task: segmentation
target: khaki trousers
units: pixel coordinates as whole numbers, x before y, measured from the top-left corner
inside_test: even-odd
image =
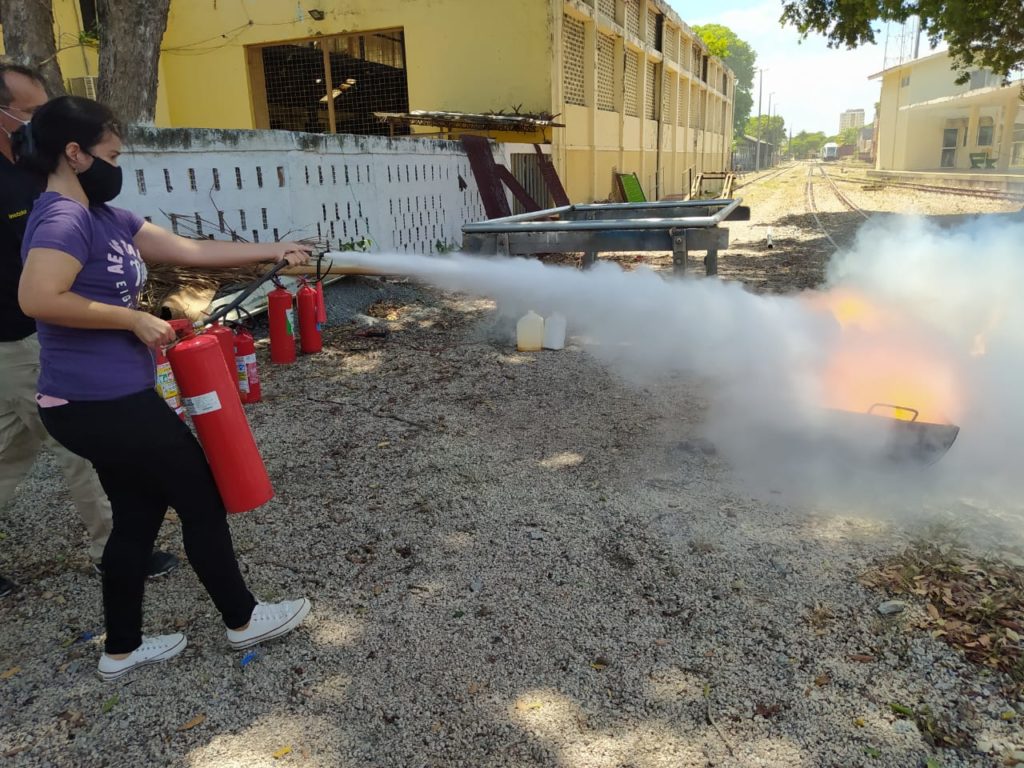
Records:
[[[112,525],[111,507],[95,472],[89,462],[63,448],[48,435],[40,420],[35,400],[40,348],[35,334],[20,341],[0,342],[0,511],[11,500],[18,485],[33,466],[41,447],[45,444],[54,454],[63,471],[73,501],[90,536],[89,555],[93,562],[100,563]]]

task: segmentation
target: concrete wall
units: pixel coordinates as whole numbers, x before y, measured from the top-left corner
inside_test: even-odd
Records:
[[[232,229],[249,241],[315,238],[332,249],[367,237],[371,251],[434,253],[439,242],[444,246],[461,243],[461,225],[484,218],[480,196],[461,145],[453,142],[354,136],[326,136],[274,131],[136,128],[131,133],[120,162],[124,170],[124,190],[114,202],[181,234],[212,235],[220,240],[230,238]],[[495,157],[498,162],[508,162],[500,144]],[[469,187],[460,192],[459,176]]]

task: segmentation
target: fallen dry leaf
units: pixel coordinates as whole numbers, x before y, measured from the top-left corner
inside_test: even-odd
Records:
[[[0,673],[0,679],[6,680],[12,677],[22,670],[20,666],[16,666],[10,668],[2,673]]]
[[[273,759],[280,759],[292,752],[291,746],[286,746],[279,749],[272,754]]]
[[[874,656],[866,654],[853,654],[848,657],[851,661],[862,663],[871,663],[876,660]]]
[[[205,721],[206,717],[205,713],[200,713],[191,719],[177,728],[178,733],[189,730],[201,724]]]

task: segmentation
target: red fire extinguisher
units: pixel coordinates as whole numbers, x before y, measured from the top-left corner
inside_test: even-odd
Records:
[[[317,305],[317,321],[321,328],[326,327],[327,321],[327,317],[322,279],[316,281]]]
[[[271,355],[271,361],[276,364],[295,363],[296,357],[294,330],[294,313],[291,294],[280,285],[268,294],[268,308]]]
[[[194,336],[195,326],[191,320],[185,319],[173,319],[168,321],[169,325],[174,329],[178,340],[182,340],[189,337]]]
[[[234,334],[230,329],[215,322],[208,327],[205,332],[213,337],[218,341],[227,366],[233,374],[236,370],[236,364],[234,346],[235,341]],[[240,386],[236,386],[240,399],[245,400]]]
[[[317,319],[317,292],[304,281],[296,295],[298,308],[300,343],[301,350],[305,355],[322,351],[322,340]]]
[[[225,363],[220,345],[208,332],[179,343],[169,350],[168,356],[183,397],[185,407],[191,418],[203,448],[222,499],[229,513],[240,513],[256,508],[273,498],[274,492],[239,399],[236,377]]]
[[[235,360],[239,387],[242,394],[242,401],[246,403],[256,403],[261,401],[261,388],[253,335],[243,326],[239,326],[235,333]]]
[[[155,355],[156,369],[156,388],[159,394],[183,421],[187,418],[180,400],[178,386],[170,364],[162,348],[157,348]]]

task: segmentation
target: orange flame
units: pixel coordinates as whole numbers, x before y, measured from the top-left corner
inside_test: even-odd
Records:
[[[863,296],[847,289],[840,289],[808,298],[811,305],[830,312],[841,328],[840,337],[821,376],[823,407],[864,413],[870,412],[906,421],[918,420],[933,423],[948,423],[959,415],[960,394],[955,368],[945,351],[939,349],[922,334],[915,331],[911,322],[894,310],[878,307]]]

